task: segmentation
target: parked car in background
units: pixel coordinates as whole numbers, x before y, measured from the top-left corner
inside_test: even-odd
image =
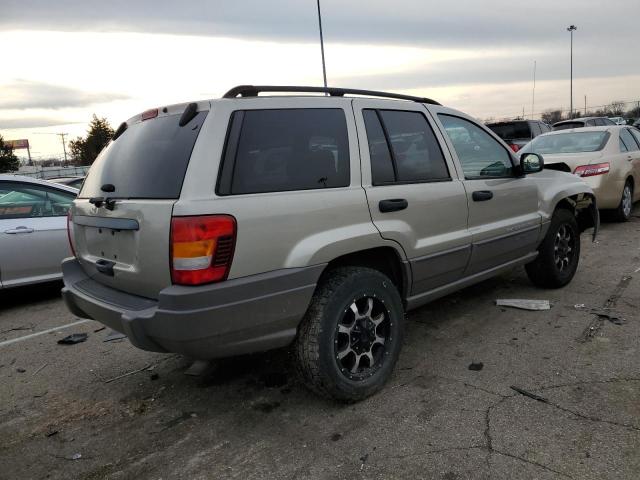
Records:
[[[568,129],[580,128],[587,127],[598,126],[617,125],[607,117],[583,117],[581,118],[576,118],[562,121],[555,123],[552,127],[554,131]]]
[[[297,370],[308,387],[321,395],[348,401],[360,400],[379,390],[390,376],[402,347],[404,311],[523,264],[534,285],[556,289],[570,282],[578,268],[581,232],[599,223],[593,190],[574,175],[542,170],[542,159],[535,153],[517,157],[493,132],[467,115],[425,98],[349,89],[308,87],[241,86],[228,91],[224,98],[152,109],[127,120],[95,161],[71,210],[71,238],[76,256],[63,262],[65,303],[76,316],[94,319],[127,335],[134,345],[152,351],[183,353],[193,358],[208,359],[267,350],[291,345]],[[293,95],[258,96],[258,92],[279,92]]]
[[[600,209],[612,209],[617,221],[628,221],[631,215],[632,204],[640,199],[640,130],[630,127],[614,126],[612,127],[590,127],[581,129],[552,132],[538,137],[521,150],[525,153],[537,153],[543,155],[546,169],[551,169],[572,172],[580,177],[593,188]]]
[[[74,188],[28,177],[15,175],[0,175],[0,289],[61,279],[62,274],[60,265],[63,259],[71,254],[67,233],[67,212],[77,194],[78,190]]]
[[[532,120],[516,120],[490,123],[486,126],[496,133],[499,137],[505,141],[514,152],[518,152],[520,149],[534,138],[543,133],[551,131],[551,127],[542,121]]]
[[[632,126],[638,129],[640,129],[640,118],[639,118],[634,121],[633,120]]]
[[[83,176],[71,176],[69,177],[59,177],[47,179],[49,181],[55,183],[69,186],[75,188],[79,189],[81,187],[85,177]]]
[[[610,119],[614,124],[619,125],[627,125],[627,121],[622,117],[618,117],[609,117],[609,121]]]

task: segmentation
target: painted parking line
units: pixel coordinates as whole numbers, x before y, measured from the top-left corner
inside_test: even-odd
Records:
[[[59,330],[64,329],[91,321],[87,319],[83,319],[72,323],[57,327],[52,328],[20,337],[0,342],[0,347],[9,345],[18,342],[32,338]]]

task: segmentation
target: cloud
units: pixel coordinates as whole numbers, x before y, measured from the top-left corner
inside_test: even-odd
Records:
[[[54,126],[75,124],[80,122],[71,122],[65,119],[61,119],[46,117],[25,117],[23,118],[8,118],[6,119],[0,118],[0,129],[9,129],[32,128],[41,128]]]
[[[24,110],[29,109],[55,109],[81,107],[101,103],[106,103],[118,100],[124,100],[130,97],[123,94],[115,93],[104,93],[88,92],[68,87],[29,80],[17,80],[11,83],[0,86],[0,109]]]
[[[560,42],[568,42],[568,33],[564,30],[570,23],[579,25],[576,34],[584,44],[596,45],[604,40],[619,43],[635,41],[637,19],[640,9],[637,0],[623,0],[604,2],[600,0],[539,0],[535,2],[514,2],[510,0],[458,0],[454,2],[426,2],[422,0],[357,0],[346,2],[342,0],[321,0],[326,42],[360,42],[372,44],[407,44],[434,47],[451,47],[482,48],[486,46],[550,45]],[[177,2],[166,0],[112,0],[108,2],[81,0],[3,0],[0,29],[46,29],[72,31],[129,31],[149,33],[166,33],[288,41],[317,42],[318,36],[315,2],[294,0],[238,0],[231,2],[204,0]],[[603,26],[602,18],[616,19],[608,28]]]

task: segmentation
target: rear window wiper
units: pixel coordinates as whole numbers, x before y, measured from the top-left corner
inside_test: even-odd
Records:
[[[114,209],[116,200],[111,198],[105,197],[92,197],[89,199],[89,203],[94,205],[96,208],[100,208],[104,204],[105,208],[109,210],[113,210]]]

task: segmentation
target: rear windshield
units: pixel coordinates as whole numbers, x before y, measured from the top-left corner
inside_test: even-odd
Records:
[[[553,131],[561,130],[579,128],[581,128],[585,126],[584,122],[569,122],[565,123],[559,124],[553,126]]]
[[[207,112],[199,112],[192,120],[183,127],[179,126],[180,114],[158,117],[130,125],[117,139],[113,141],[102,151],[93,164],[81,190],[79,198],[87,198],[107,195],[113,198],[178,199],[192,150]],[[115,192],[106,194],[100,188],[106,184],[115,185]]]
[[[531,139],[531,133],[528,122],[521,121],[519,122],[514,122],[494,124],[489,124],[486,126],[503,139]]]
[[[576,132],[546,135],[539,136],[522,149],[523,153],[530,152],[542,154],[564,154],[599,151],[603,148],[607,141],[610,134],[605,131],[599,131],[595,132]]]

